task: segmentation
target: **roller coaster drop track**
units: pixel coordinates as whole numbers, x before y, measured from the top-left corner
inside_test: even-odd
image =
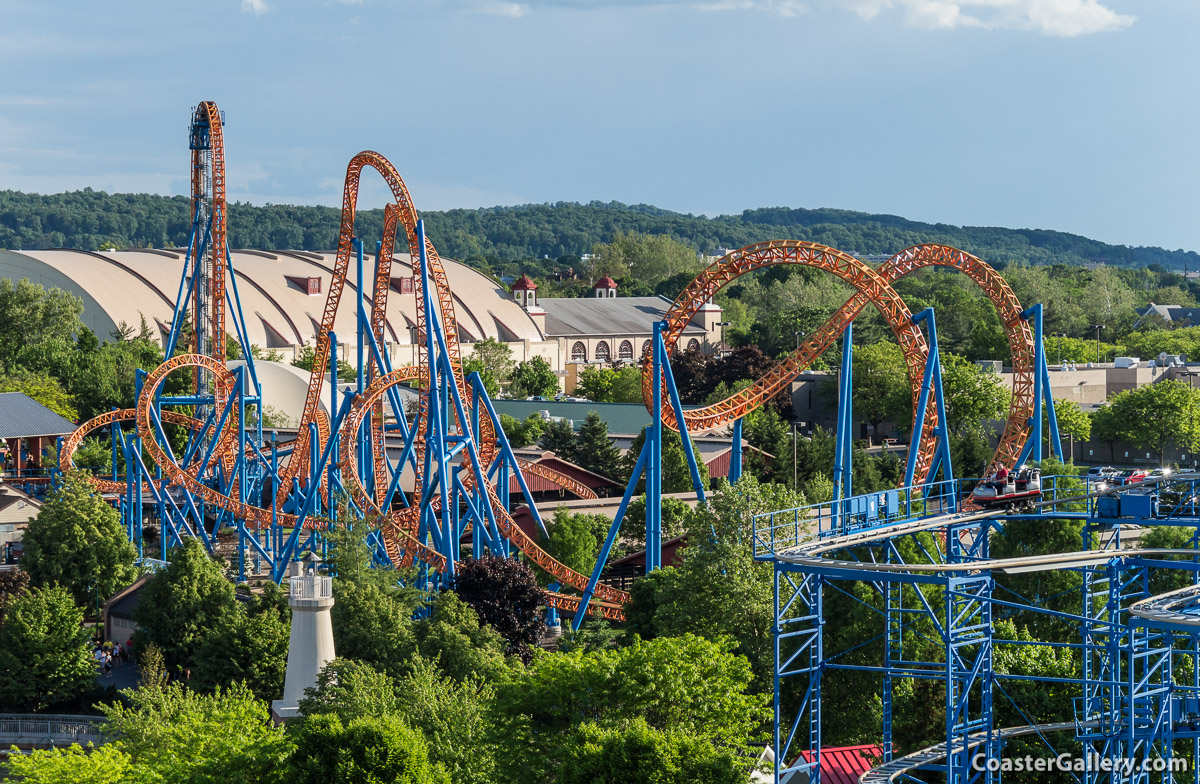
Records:
[[[282,505],[298,478],[308,476],[310,456],[340,435],[340,472],[355,505],[377,521],[388,556],[399,566],[418,560],[441,572],[447,569],[446,557],[418,539],[421,498],[399,512],[382,509],[387,485],[384,451],[384,397],[393,386],[417,382],[422,392],[414,427],[424,427],[415,442],[416,487],[422,488],[423,457],[432,433],[429,412],[429,351],[425,338],[432,323],[440,331],[458,396],[471,401],[474,392],[463,376],[457,324],[447,276],[432,242],[420,246],[417,212],[402,177],[387,159],[368,150],[353,157],[347,168],[336,258],[317,339],[308,392],[291,458],[277,471],[276,502]],[[732,253],[710,266],[684,290],[666,315],[665,345],[673,345],[692,316],[720,289],[743,274],[771,266],[799,264],[830,272],[855,289],[854,295],[789,357],[749,388],[709,407],[684,412],[684,426],[697,433],[726,425],[762,405],[823,352],[868,303],[879,309],[901,345],[912,385],[915,409],[929,346],[891,282],[918,269],[934,265],[958,269],[976,281],[999,310],[1012,351],[1015,380],[1010,417],[995,457],[1012,466],[1027,436],[1033,389],[1033,339],[1015,296],[996,272],[977,258],[947,246],[923,245],[902,251],[877,270],[840,251],[808,242],[777,241],[750,246]],[[145,377],[136,408],[111,412],[85,423],[66,440],[59,459],[64,470],[71,465],[74,451],[86,435],[121,422],[134,422],[140,442],[164,475],[158,490],[172,483],[256,528],[274,523],[317,530],[329,524],[325,520],[276,512],[239,499],[235,483],[228,494],[217,492],[194,467],[181,465],[166,444],[163,424],[185,427],[212,443],[210,464],[231,471],[242,428],[236,417],[206,423],[177,412],[163,410],[159,400],[165,380],[176,370],[193,369],[200,395],[202,377],[212,378],[214,402],[236,393],[237,379],[225,366],[226,205],[223,136],[220,112],[214,102],[203,102],[193,115],[192,182],[194,214],[211,213],[211,232],[206,253],[207,291],[195,297],[193,353],[173,356]],[[424,256],[435,314],[427,313],[424,275],[416,277],[418,366],[385,373],[370,362],[368,386],[353,404],[339,435],[332,434],[329,418],[318,408],[330,359],[331,334],[354,250],[354,223],[362,169],[373,168],[387,183],[394,200],[387,205],[378,259],[391,259],[398,230],[403,229],[413,261]],[[555,560],[516,525],[490,482],[477,489],[468,458],[463,485],[485,494],[501,535],[562,584],[585,592],[590,579]],[[370,325],[376,344],[383,345],[385,312],[390,280],[389,264],[377,263],[371,298]],[[928,407],[919,442],[917,478],[923,481],[930,465],[938,423],[935,406]],[[485,470],[498,453],[498,442],[490,417],[478,421],[477,460]],[[591,610],[618,619],[626,593],[598,583]],[[520,470],[541,476],[582,497],[595,497],[586,486],[544,467],[519,460]],[[373,461],[374,495],[361,485],[355,445],[365,427]],[[549,603],[563,610],[578,610],[579,598],[551,593]],[[649,352],[644,358],[643,393],[650,408],[653,382]],[[95,480],[103,492],[124,492],[129,485],[121,481]],[[663,408],[663,422],[676,430],[680,425],[670,407]],[[453,421],[452,431],[469,433],[471,423]],[[320,477],[322,495],[328,498],[327,476]],[[205,301],[211,310],[210,330],[204,313]],[[196,128],[202,128],[206,137],[197,143]],[[437,510],[438,498],[427,503]]]

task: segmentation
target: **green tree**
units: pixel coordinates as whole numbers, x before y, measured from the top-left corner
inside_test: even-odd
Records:
[[[1128,423],[1120,418],[1120,412],[1114,410],[1111,405],[1105,404],[1096,409],[1091,416],[1092,432],[1096,438],[1109,447],[1110,453],[1110,460],[1115,461],[1115,449],[1118,442],[1125,440],[1129,437]]]
[[[316,351],[314,345],[306,344],[301,347],[299,356],[291,362],[292,366],[311,372],[316,359]],[[357,370],[343,359],[338,358],[338,379],[342,381],[354,381],[357,377]],[[324,370],[328,375],[329,369],[327,365]]]
[[[1200,391],[1180,380],[1165,380],[1116,395],[1109,401],[1112,416],[1125,423],[1124,440],[1159,453],[1160,465],[1165,464],[1166,445],[1173,442],[1189,453],[1200,449],[1200,431],[1196,418],[1200,411]]]
[[[417,648],[411,618],[417,604],[409,597],[404,597],[373,582],[355,583],[337,579],[334,588],[335,602],[331,611],[332,628],[337,651],[340,656],[370,664],[395,677],[402,673],[405,663]]]
[[[684,452],[682,439],[679,433],[664,426],[662,436],[662,492],[667,493],[686,492],[694,489],[689,466]],[[624,476],[630,476],[647,438],[648,426],[636,437],[623,458],[625,465]],[[707,486],[709,480],[707,467],[694,443],[692,447],[697,464],[702,485]],[[645,483],[644,478],[638,483],[637,492],[644,492]]]
[[[690,507],[681,499],[663,496],[661,506],[661,528],[664,541],[679,536],[685,532],[685,526]],[[632,500],[623,519],[619,538],[642,546],[645,542],[645,517],[646,497],[644,494]]]
[[[86,474],[79,471],[70,471],[65,474],[59,487],[51,491],[38,515],[30,522],[24,536],[25,550],[20,564],[29,574],[34,585],[61,584],[70,592],[76,603],[87,608],[94,607],[137,577],[133,563],[138,553],[127,536],[118,513],[98,495]]]
[[[542,538],[541,545],[543,549],[561,563],[578,572],[590,574],[596,560],[598,547],[596,532],[591,518],[599,516],[585,515],[573,515],[561,506],[556,511],[554,517],[547,528],[548,536]],[[546,574],[542,579],[547,583],[554,581]]]
[[[162,362],[163,356],[157,338],[143,318],[138,330],[121,323],[109,342],[99,345],[94,334],[85,328],[81,330],[76,342],[74,369],[67,386],[76,402],[82,418],[88,419],[114,408],[133,407],[135,400],[137,372],[152,370]],[[167,378],[163,390],[170,394],[180,393],[189,387],[188,374],[178,372]],[[174,426],[168,428],[169,435]]]
[[[473,372],[478,372],[489,396],[494,397],[508,384],[513,372],[514,364],[510,347],[494,338],[489,337],[472,344],[471,354],[463,360],[463,372],[465,376]]]
[[[603,421],[597,413],[593,411],[588,414],[575,439],[574,454],[574,462],[586,469],[602,476],[619,481],[623,474],[620,451],[609,437],[607,422]]]
[[[202,636],[198,644],[191,684],[193,688],[209,689],[244,681],[259,699],[268,700],[278,697],[283,691],[290,634],[290,611],[285,596],[273,583],[269,583],[249,604],[238,603],[220,618],[219,624]]]
[[[495,628],[481,621],[476,611],[452,591],[444,591],[435,596],[429,617],[415,622],[414,627],[419,654],[424,660],[435,662],[443,674],[459,682],[496,680],[505,677],[511,661],[504,656],[509,643]]]
[[[587,652],[606,650],[619,646],[622,642],[623,633],[620,629],[614,628],[610,622],[604,618],[590,617],[583,622],[578,631],[573,630],[569,625],[565,625],[558,640],[558,650],[564,654],[576,650]]]
[[[165,686],[123,690],[124,700],[99,706],[106,718],[104,729],[106,735],[114,739],[110,745],[129,756],[131,763],[128,780],[152,782],[187,782],[197,784],[220,784],[282,781],[290,746],[281,729],[274,726],[266,703],[256,700],[248,689],[240,684],[208,694],[192,691],[178,681]]]
[[[587,366],[580,372],[577,386],[575,392],[594,402],[611,402],[611,396],[612,388],[617,378],[617,372],[610,368]]]
[[[565,419],[558,419],[545,422],[538,444],[543,450],[552,451],[555,455],[564,460],[570,461],[574,459],[576,452],[576,436],[571,422]]]
[[[393,679],[370,664],[340,657],[328,662],[319,672],[316,685],[305,690],[305,695],[298,705],[302,716],[311,717],[320,714],[334,714],[344,722],[366,717],[380,716],[397,712],[399,704]]]
[[[497,756],[498,781],[547,782],[560,780],[564,764],[576,744],[576,733],[585,722],[620,730],[640,719],[657,731],[688,733],[719,748],[741,751],[757,740],[768,715],[766,697],[748,692],[752,674],[745,658],[732,654],[732,642],[724,640],[713,642],[691,635],[634,641],[629,647],[587,652],[579,651],[535,658],[526,674],[496,686],[495,743],[505,752]]]
[[[1154,526],[1143,532],[1137,542],[1139,547],[1154,549],[1196,550],[1195,529],[1172,526]],[[1183,588],[1192,584],[1192,573],[1182,569],[1158,569],[1149,570],[1149,594],[1156,595]]]
[[[1074,719],[1073,699],[1078,693],[1070,682],[1080,676],[1070,649],[1037,644],[1043,641],[1010,620],[997,620],[995,624],[994,668],[997,675],[1063,679],[1059,682],[1045,680],[1005,679],[1003,688],[1007,698],[996,706],[997,725],[1016,726],[1028,721],[1028,716],[1036,716],[1039,722],[1054,723],[1070,722]],[[1018,755],[1044,756],[1046,748],[1041,738],[1028,739],[1018,737],[1006,753],[1014,758]],[[1022,780],[1037,784],[1058,784],[1062,779],[1055,773],[1023,773]],[[998,642],[1012,640],[1015,644]]]
[[[1042,519],[1032,520],[1006,519],[1003,527],[993,533],[989,544],[991,557],[999,559],[1041,554],[1076,552],[1081,546],[1083,526],[1082,521],[1067,519]],[[1076,570],[1047,570],[1014,574],[996,574],[997,583],[1021,598],[1017,601],[1059,612],[1078,613],[1081,578]],[[1024,613],[1022,619],[1037,639],[1069,642],[1078,631],[1075,625],[1046,613]],[[1002,617],[1012,617],[1014,611],[997,607],[997,614]]]
[[[75,407],[74,399],[53,376],[22,373],[18,375],[4,376],[0,375],[0,392],[21,392],[64,418],[74,421],[78,419],[79,414]]]
[[[414,658],[411,672],[396,684],[400,703],[398,712],[409,725],[421,731],[428,743],[430,760],[435,764],[444,766],[454,784],[490,784],[493,780],[494,759],[498,751],[490,744],[488,711],[494,696],[494,688],[486,681],[472,679],[461,681],[445,676],[432,661],[419,656]]]
[[[84,692],[95,679],[95,667],[90,657],[89,632],[82,627],[83,613],[62,586],[24,590],[8,601],[0,625],[0,704],[19,711],[37,711],[71,699]]]
[[[912,399],[907,369],[902,350],[897,344],[890,342],[880,342],[856,347],[853,353],[853,400],[854,414],[872,425],[874,432],[879,433],[883,421],[898,420],[911,411]]]
[[[615,371],[615,377],[609,393],[610,402],[619,403],[643,403],[641,383],[642,373],[640,368],[636,366],[627,366]]]
[[[659,637],[691,633],[710,639],[726,637],[735,642],[736,652],[749,659],[755,679],[756,691],[770,692],[773,655],[773,585],[770,564],[754,560],[753,516],[759,513],[804,506],[804,496],[781,485],[760,482],[746,474],[734,486],[722,481],[707,506],[694,508],[687,518],[688,544],[681,567],[666,567],[648,591],[635,584],[628,610],[628,632]]]
[[[747,780],[746,762],[733,751],[726,749],[719,750],[710,742],[685,732],[653,729],[642,719],[636,719],[627,726],[616,728],[587,723],[578,727],[576,744],[568,748],[558,781],[564,784],[591,784],[602,781],[622,781],[655,782],[659,784],[690,784],[695,781],[710,784],[741,784]]]
[[[948,424],[952,430],[959,431],[968,426],[1003,417],[1008,408],[1011,395],[997,374],[983,369],[958,355],[946,353],[941,356],[943,384],[946,400]],[[911,432],[911,408],[907,408],[908,425],[905,429]]]
[[[124,784],[130,764],[129,757],[113,745],[106,745],[95,749],[90,742],[86,749],[76,744],[66,748],[35,749],[26,754],[11,754],[6,761],[9,774],[25,784],[77,784],[82,781],[91,784]]]
[[[664,235],[649,235],[617,230],[610,243],[600,243],[593,246],[592,251],[594,257],[592,273],[594,279],[606,274],[615,277],[629,276],[652,287],[658,283],[682,273],[691,274],[699,270],[699,261],[695,249],[685,243]]]
[[[161,650],[168,670],[175,674],[196,666],[198,649],[210,630],[220,626],[227,615],[233,612],[235,603],[234,588],[224,576],[218,564],[210,558],[198,540],[190,539],[170,552],[168,566],[151,577],[143,588],[134,616],[138,629],[134,636],[135,648],[140,651],[152,643]]]
[[[359,782],[375,782],[393,784],[450,784],[445,769],[430,762],[428,746],[420,733],[406,725],[399,717],[392,715],[358,718],[345,723],[335,714],[319,714],[299,722],[291,733],[296,746],[289,760],[287,781],[299,784],[355,784]]]
[[[547,361],[539,355],[518,363],[512,372],[510,390],[511,394],[516,397],[550,397],[555,395],[559,390],[558,378]]]
[[[58,288],[47,289],[26,279],[18,280],[0,279],[0,375],[15,374],[19,370],[56,376],[60,381],[69,378],[74,338],[82,326],[83,301],[78,297]]]
[[[1056,419],[1061,437],[1069,436],[1077,442],[1085,442],[1090,439],[1092,431],[1092,419],[1077,403],[1067,400],[1054,400]],[[1048,434],[1048,410],[1043,415],[1043,431]]]

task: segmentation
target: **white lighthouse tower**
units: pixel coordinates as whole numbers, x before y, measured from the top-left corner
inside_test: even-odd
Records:
[[[327,663],[336,657],[330,611],[334,603],[331,577],[319,574],[317,570],[319,559],[311,554],[306,562],[292,562],[289,567],[289,603],[292,619],[283,698],[272,702],[272,713],[277,721],[299,716],[299,702],[304,696],[305,689],[316,686],[318,673]]]

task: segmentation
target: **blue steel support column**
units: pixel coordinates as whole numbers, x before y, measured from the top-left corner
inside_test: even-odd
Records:
[[[734,421],[732,437],[732,449],[728,477],[729,483],[734,484],[739,480],[742,472],[742,461],[743,453],[742,440],[743,418],[740,417]]]
[[[657,322],[654,326],[652,357],[652,421],[645,444],[650,449],[646,469],[646,546],[645,569],[646,575],[661,567],[661,489],[662,465],[662,359],[663,340],[661,336],[664,328],[664,322]]]
[[[892,671],[895,666],[903,660],[903,636],[904,619],[903,596],[904,583],[896,580],[886,580],[884,619],[885,626],[882,701],[883,758],[885,762],[891,761],[894,753],[893,711],[894,689],[895,676]],[[886,550],[887,562],[892,563],[900,560],[894,544],[889,542]]]
[[[150,477],[143,472],[141,464],[138,460],[136,465],[132,467],[137,490],[136,507],[134,511],[133,524],[140,551],[143,526],[141,496],[143,481],[149,481]],[[135,374],[135,400],[140,398],[142,387],[147,373],[139,369]],[[140,435],[135,427],[132,436],[137,455],[142,455],[142,445]],[[130,472],[131,468],[127,463],[126,468],[127,476]],[[162,534],[162,527],[160,523],[160,538]]]
[[[247,383],[246,370],[247,365],[242,365],[235,370],[236,388],[235,393],[238,397],[238,409],[237,416],[238,438],[237,463],[235,468],[239,491],[239,498],[246,500],[248,487],[245,445],[246,439],[246,387]],[[246,540],[248,533],[245,519],[235,520],[238,535],[238,582],[245,582]]]
[[[839,381],[838,411],[833,472],[833,487],[834,517],[842,524],[842,499],[853,496],[852,487],[853,443],[852,439],[853,419],[852,394],[853,321],[847,325],[843,334],[842,359]]]
[[[1018,460],[1018,466],[1031,459],[1035,462],[1041,462],[1043,454],[1042,435],[1043,437],[1042,420],[1043,402],[1046,391],[1043,385],[1044,347],[1042,336],[1042,308],[1039,302],[1021,313],[1022,318],[1028,321],[1032,318],[1034,322],[1035,362],[1034,385],[1034,408],[1032,417],[1029,421],[1030,433]]]
[[[821,716],[821,683],[824,666],[823,635],[823,575],[795,571],[793,566],[774,560],[774,753],[774,782],[782,782],[785,777],[796,772],[804,772],[812,782],[820,782]],[[781,691],[786,678],[798,678],[803,692],[796,715],[783,723]],[[796,765],[787,765],[787,759],[797,757]],[[798,740],[804,749],[793,749],[793,744]],[[811,752],[807,761],[801,751]]]
[[[992,694],[994,676],[993,651],[992,598],[994,584],[990,571],[975,574],[952,573],[947,577],[944,596],[945,614],[945,643],[947,784],[965,784],[976,780],[969,762],[974,753],[968,748],[968,737],[985,732],[986,740],[980,750],[989,758],[998,755],[998,740],[995,735]],[[971,540],[977,543],[977,552],[963,553],[961,533],[975,529],[977,523],[949,525],[946,531],[946,559],[948,563],[962,562],[977,557],[986,559],[988,555],[986,529],[983,536],[976,534]],[[991,781],[994,777],[988,772],[986,780]]]
[[[929,347],[910,442],[905,477],[905,487],[913,487],[916,462],[929,402],[933,398],[939,424],[933,434],[937,441],[934,455],[926,480],[927,485],[935,481],[937,470],[941,467],[944,480],[950,480],[954,478],[949,448],[949,432],[941,374],[940,355],[937,338],[936,319],[932,307],[912,316],[912,322],[917,325],[922,321],[928,321]]]
[[[362,241],[356,237],[351,240],[356,259],[357,288],[355,313],[356,323],[357,352],[356,361],[357,366],[355,391],[360,397],[365,391],[365,368],[367,360],[365,334],[367,321],[363,299],[364,257]],[[355,477],[366,490],[368,497],[377,500],[374,484],[374,472],[368,465],[372,453],[370,449],[370,435],[363,437],[356,438],[357,477]],[[377,261],[379,251],[377,242]],[[372,432],[369,426],[366,431]]]
[[[1061,441],[1049,378],[1044,342],[1043,319],[1043,309],[1041,304],[1037,303],[1022,313],[1022,317],[1028,321],[1031,317],[1034,322],[1035,358],[1034,412],[1030,436],[1021,454],[1020,464],[1031,458],[1036,462],[1043,460],[1042,429],[1042,413],[1044,409],[1048,426],[1050,450],[1058,460],[1063,460]]]
[[[667,324],[662,321],[661,328],[655,338],[661,358],[661,376],[666,386],[670,404],[679,427],[679,433],[685,458],[698,502],[702,505],[706,505],[706,496],[692,442],[685,423],[683,408],[671,370],[668,352],[663,341],[662,334],[668,330]],[[660,429],[659,451],[661,457],[661,427]]]
[[[1045,393],[1044,402],[1048,427],[1049,442],[1051,451],[1058,460],[1064,461],[1064,455],[1062,449],[1060,433],[1058,425],[1053,394],[1050,392],[1051,388],[1048,370],[1045,360],[1045,353],[1043,349],[1042,355],[1043,359],[1040,371],[1042,379],[1042,388]],[[1073,455],[1066,457],[1073,460]]]
[[[327,474],[327,507],[326,512],[332,522],[337,523],[337,513],[334,495],[336,472],[336,466],[338,462],[339,439],[335,430],[332,429],[332,422],[336,413],[339,409],[338,372],[338,361],[336,333],[331,330],[329,334],[330,351],[329,370],[331,387],[330,400],[331,441],[333,445],[333,450]],[[313,480],[320,482],[320,475],[315,475]]]
[[[586,614],[586,609],[594,592],[609,554],[619,532],[624,517],[640,476],[646,468],[650,454],[649,445],[647,441],[640,453],[609,531],[599,553],[586,589],[584,591],[577,611],[572,623],[572,629],[578,630]]]

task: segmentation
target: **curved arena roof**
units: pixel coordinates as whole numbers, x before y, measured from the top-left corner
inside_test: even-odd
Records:
[[[180,285],[184,251],[141,249],[95,252],[65,249],[48,250],[0,251],[0,278],[27,279],[48,287],[57,287],[80,296],[84,302],[83,322],[105,341],[121,322],[137,328],[143,316],[162,341],[166,337]],[[267,348],[282,348],[312,342],[321,320],[336,254],[328,252],[233,250],[231,258],[250,343]],[[453,296],[461,338],[468,343],[491,337],[506,342],[544,339],[536,324],[518,303],[509,298],[502,284],[459,262],[443,260]],[[396,254],[393,258],[386,321],[386,342],[412,344],[411,326],[416,326],[416,304],[411,281],[413,270],[409,254]],[[353,260],[333,328],[343,341],[355,334],[354,294],[358,289]],[[368,293],[373,284],[374,256],[369,256],[363,261]]]

